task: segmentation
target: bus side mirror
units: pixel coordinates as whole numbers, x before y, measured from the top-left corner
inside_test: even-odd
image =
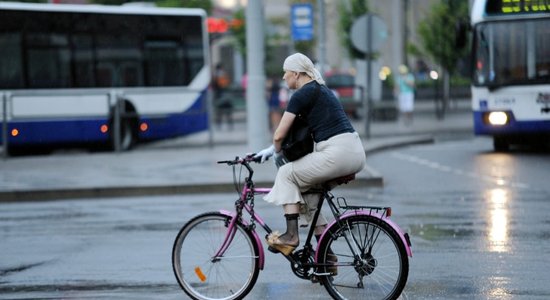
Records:
[[[459,49],[463,49],[466,46],[467,42],[467,34],[470,29],[470,25],[468,21],[460,20],[455,24],[455,47]]]

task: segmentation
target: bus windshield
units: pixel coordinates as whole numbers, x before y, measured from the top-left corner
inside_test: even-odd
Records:
[[[474,29],[473,51],[474,59],[473,83],[477,86],[486,86],[493,89],[504,86],[513,85],[523,85],[547,83],[550,79],[550,40],[546,37],[550,36],[550,19],[532,19],[530,20],[518,20],[480,23]]]

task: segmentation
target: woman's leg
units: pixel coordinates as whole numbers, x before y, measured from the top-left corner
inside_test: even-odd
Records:
[[[273,252],[280,252],[287,256],[290,255],[299,244],[298,222],[299,210],[299,204],[287,204],[283,206],[285,212],[285,216],[287,227],[285,234],[279,235],[272,233],[267,236],[267,242],[270,247],[268,249]]]
[[[282,206],[283,207],[287,228],[285,233],[279,236],[279,241],[284,244],[289,245],[297,246],[299,243],[298,220],[299,212],[299,204],[287,204]]]

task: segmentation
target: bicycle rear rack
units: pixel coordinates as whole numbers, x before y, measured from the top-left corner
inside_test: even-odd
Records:
[[[342,197],[339,197],[335,200],[337,200],[337,204],[339,209],[343,210],[344,212],[352,210],[363,210],[380,214],[382,218],[386,217],[390,217],[391,215],[391,207],[368,206],[354,205],[348,205],[346,199]]]

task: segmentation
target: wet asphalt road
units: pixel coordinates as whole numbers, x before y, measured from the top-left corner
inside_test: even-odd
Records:
[[[356,203],[393,206],[393,220],[412,235],[413,257],[410,262],[409,280],[401,299],[550,299],[550,213],[550,186],[548,182],[550,166],[550,154],[530,151],[517,151],[507,154],[492,153],[490,140],[477,138],[391,150],[370,156],[368,164],[384,174],[385,188],[354,189],[338,188],[334,193]],[[187,299],[173,277],[170,258],[173,240],[182,224],[197,213],[230,207],[237,194],[208,194],[184,196],[142,197],[0,204],[0,299]],[[325,299],[329,296],[322,287],[294,277],[283,257],[266,252],[266,266],[248,299]],[[256,209],[273,228],[283,227],[281,210],[258,200]]]

